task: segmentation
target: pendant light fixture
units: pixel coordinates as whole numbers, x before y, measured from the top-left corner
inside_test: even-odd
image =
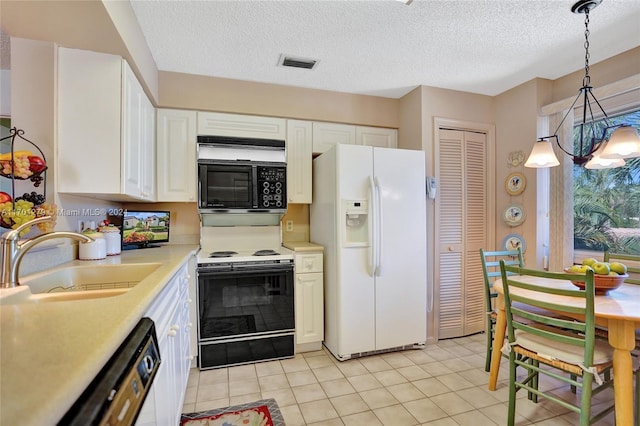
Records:
[[[571,157],[574,164],[593,169],[599,169],[619,167],[625,164],[624,158],[631,158],[640,157],[640,137],[636,128],[626,125],[611,125],[608,120],[608,116],[594,95],[590,84],[589,65],[589,13],[603,1],[601,0],[580,0],[572,6],[571,11],[575,13],[581,13],[585,15],[585,74],[578,94],[573,103],[561,121],[553,135],[539,138],[526,162],[524,167],[540,168],[556,166],[560,164],[554,152],[551,141],[554,140],[560,150]],[[582,100],[582,121],[579,127],[579,140],[574,149],[567,150],[560,144],[558,132],[568,115],[573,113],[573,109],[578,100]],[[594,109],[604,122],[605,127],[598,135],[595,124]],[[611,130],[610,136],[606,138]]]

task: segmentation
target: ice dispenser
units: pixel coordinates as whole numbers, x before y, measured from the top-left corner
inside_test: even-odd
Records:
[[[342,200],[342,214],[344,230],[343,246],[348,247],[360,247],[369,245],[368,204],[368,200]]]

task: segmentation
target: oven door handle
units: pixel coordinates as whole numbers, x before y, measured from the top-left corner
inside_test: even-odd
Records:
[[[288,265],[261,265],[259,268],[254,265],[234,265],[233,269],[229,268],[212,269],[210,268],[200,268],[198,271],[198,275],[203,277],[207,276],[224,274],[225,275],[234,275],[245,274],[252,271],[257,273],[282,271],[286,272],[289,271],[293,272],[293,264]]]
[[[249,265],[235,264],[232,266],[234,271],[249,271],[253,270],[257,272],[266,270],[269,271],[280,270],[285,271],[289,270],[293,271],[293,264],[262,264],[258,266],[256,265]]]

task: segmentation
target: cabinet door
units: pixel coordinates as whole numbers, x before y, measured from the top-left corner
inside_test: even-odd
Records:
[[[369,127],[358,126],[356,129],[356,143],[359,145],[363,145],[376,147],[397,148],[397,129]]]
[[[307,121],[291,120],[287,120],[287,137],[286,141],[287,163],[287,191],[288,203],[311,204],[312,200],[312,123]]]
[[[155,113],[154,108],[145,93],[132,70],[125,60],[123,66],[122,151],[122,193],[136,198],[155,202]]]
[[[286,120],[278,118],[245,115],[202,112],[198,112],[198,135],[223,136],[270,139],[285,140],[286,132]]]
[[[336,144],[355,144],[356,138],[356,127],[351,125],[338,124],[334,123],[329,123],[313,122],[313,153],[322,153],[326,151]]]
[[[143,135],[144,130],[143,123],[144,108],[143,105],[143,97],[144,93],[130,67],[123,60],[123,82],[122,137],[122,193],[135,197],[140,197],[142,192],[142,157]]]
[[[95,194],[119,193],[121,188],[120,175],[121,143],[122,59],[118,56],[74,49],[58,48],[57,109],[58,119],[58,153],[55,165],[58,191],[66,193]]]
[[[156,155],[155,108],[143,92],[142,102],[143,110],[142,119],[143,133],[141,150],[142,162],[141,187],[141,197],[149,201],[156,201]]]
[[[176,202],[196,202],[196,170],[197,166],[196,159],[196,112],[166,109],[159,109],[157,124],[157,201]]]
[[[302,344],[322,341],[324,338],[324,306],[323,283],[323,273],[304,273],[295,275],[296,283],[295,293],[296,301],[296,344]]]

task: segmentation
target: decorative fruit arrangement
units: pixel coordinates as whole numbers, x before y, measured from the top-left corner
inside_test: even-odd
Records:
[[[594,282],[596,293],[602,293],[616,288],[620,286],[628,276],[627,274],[627,266],[620,262],[601,262],[593,258],[585,258],[581,265],[573,265],[565,269],[565,272],[584,275],[589,270],[594,271]],[[572,281],[574,285],[584,289],[584,283],[576,281]]]
[[[27,222],[36,218],[46,216],[51,216],[53,221],[36,225],[43,232],[51,232],[55,226],[55,222],[57,215],[57,207],[53,204],[46,204],[46,184],[40,192],[33,191],[29,193],[25,192],[21,196],[15,193],[16,189],[16,180],[30,180],[36,188],[45,180],[47,167],[44,154],[37,145],[24,137],[24,131],[13,127],[10,131],[10,135],[5,137],[0,140],[11,139],[10,143],[11,151],[0,155],[0,176],[11,179],[11,193],[0,192],[0,227],[15,229]],[[17,150],[15,143],[19,137],[20,144],[29,143],[36,154],[28,150]],[[29,232],[30,227],[21,232],[21,236]]]
[[[0,203],[0,224],[2,227],[15,229],[24,223],[39,217],[48,216],[52,216],[52,221],[43,223],[37,224],[38,227],[43,233],[52,232],[55,226],[57,214],[57,208],[55,204],[50,204],[44,203],[35,207],[33,202],[22,199],[16,199],[15,204],[11,201]],[[21,236],[30,232],[30,227],[21,232]]]
[[[46,163],[44,159],[34,154],[30,151],[22,150],[22,151],[13,151],[13,162],[11,152],[0,155],[0,174],[5,176],[23,180],[30,179],[33,181],[35,186],[39,186],[42,179],[39,174],[47,169]]]
[[[610,275],[612,276],[623,275],[627,273],[627,266],[620,262],[601,262],[593,258],[585,258],[581,265],[573,265],[567,269],[567,272],[585,274],[588,269],[593,270],[595,275]]]

